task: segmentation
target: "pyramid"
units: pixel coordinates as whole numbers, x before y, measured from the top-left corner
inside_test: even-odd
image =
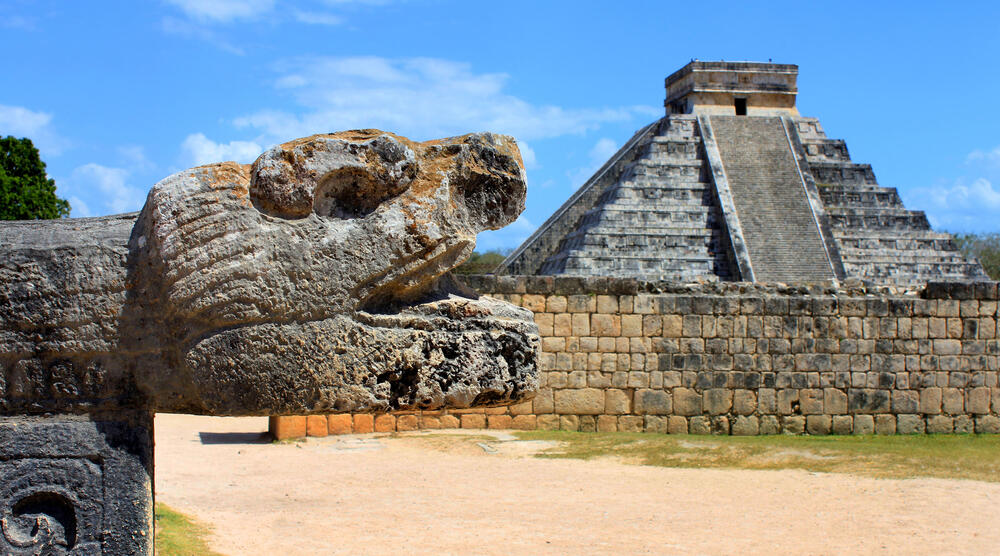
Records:
[[[666,78],[666,116],[640,130],[498,267],[497,274],[611,276],[673,281],[838,282],[851,278],[885,285],[918,285],[933,280],[987,280],[979,261],[964,259],[949,234],[932,231],[924,212],[905,209],[895,188],[879,186],[870,165],[852,162],[845,141],[827,138],[818,120],[800,116],[795,106],[798,66],[789,64],[693,61]]]

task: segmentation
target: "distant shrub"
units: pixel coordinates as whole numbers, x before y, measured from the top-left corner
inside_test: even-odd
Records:
[[[490,250],[482,253],[476,252],[464,263],[453,271],[457,274],[491,274],[513,249],[503,249],[501,250]]]
[[[978,258],[986,273],[994,280],[1000,280],[1000,233],[970,234],[955,234],[954,238],[956,243],[965,256],[974,256]]]

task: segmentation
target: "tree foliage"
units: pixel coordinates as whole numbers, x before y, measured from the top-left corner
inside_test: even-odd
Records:
[[[454,270],[456,274],[492,274],[496,268],[506,257],[513,249],[505,249],[503,250],[492,250],[481,253],[475,251],[468,260]]]
[[[19,139],[12,136],[0,138],[0,220],[54,219],[69,216],[70,207],[67,201],[56,196],[55,181],[47,177],[45,164],[30,139],[26,138]]]
[[[1000,280],[1000,233],[991,233],[977,234],[969,233],[967,234],[955,234],[954,238],[956,243],[965,256],[974,256],[978,258],[986,273],[994,280]]]

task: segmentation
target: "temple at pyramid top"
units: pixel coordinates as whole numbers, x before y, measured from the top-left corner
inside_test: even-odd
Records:
[[[692,61],[665,79],[666,97],[664,103],[668,114],[683,114],[700,113],[723,115],[781,115],[798,116],[795,104],[798,65],[748,62],[714,62]]]
[[[642,128],[511,255],[496,270],[502,274],[608,276],[678,281],[833,282],[854,278],[877,284],[918,285],[931,280],[987,280],[979,262],[962,257],[949,234],[932,231],[924,213],[905,208],[895,188],[879,186],[870,165],[852,162],[844,140],[827,138],[817,119],[800,116],[795,106],[798,66],[788,64],[693,61],[666,78],[666,116]]]

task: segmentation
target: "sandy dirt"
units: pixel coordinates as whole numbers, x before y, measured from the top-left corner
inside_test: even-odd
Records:
[[[161,414],[156,417],[156,499],[213,526],[212,547],[226,555],[412,554],[1000,554],[1000,484],[936,479],[890,480],[797,471],[748,471],[669,469],[599,461],[537,459],[529,455],[545,445],[512,442],[511,437],[471,438],[450,449],[432,448],[436,441],[422,432],[395,437],[364,435],[311,439],[303,443],[272,444],[259,439],[267,425],[266,418],[214,418]]]

